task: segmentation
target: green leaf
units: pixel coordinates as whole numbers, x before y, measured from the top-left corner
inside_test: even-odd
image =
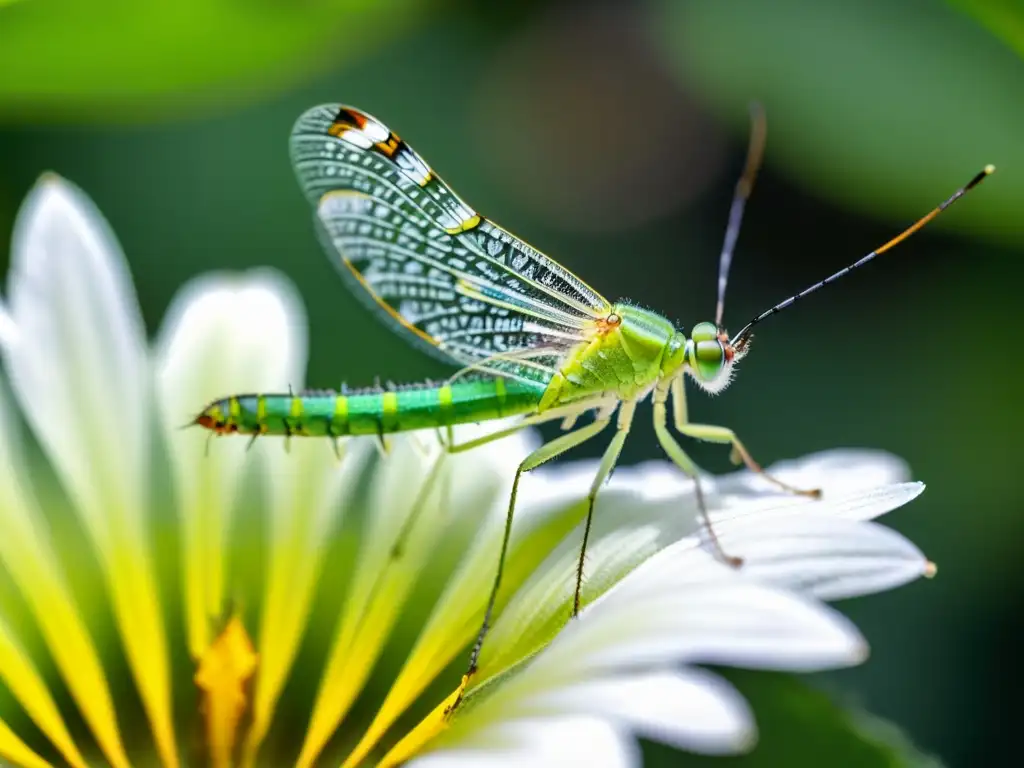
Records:
[[[1024,77],[1024,62],[997,40],[948,5],[924,0],[865,0],[855,3],[821,3],[816,0],[734,0],[728,3],[701,0],[685,3],[663,0],[654,15],[654,29],[668,61],[680,78],[743,134],[747,131],[746,106],[752,98],[764,101],[769,119],[767,165],[783,170],[819,196],[902,223],[922,215],[989,162],[1003,171],[938,221],[938,226],[955,227],[997,240],[1022,241],[1024,230],[1016,224],[1024,191],[1024,143],[1020,140],[1024,101],[1018,98]]]
[[[420,4],[407,0],[370,3],[354,0],[295,3],[270,0],[243,3],[238,0],[155,0],[147,3],[130,0],[49,0],[19,3],[4,10],[0,26],[0,118],[43,118],[140,119],[196,107],[223,109],[224,103],[243,101],[280,88],[317,69],[351,59],[412,23]]]
[[[661,745],[645,745],[645,765],[655,767],[661,765],[728,768],[755,768],[759,766],[786,766],[792,768],[828,766],[832,768],[939,768],[940,762],[918,750],[897,727],[869,714],[840,707],[827,695],[811,688],[798,678],[782,674],[733,670],[720,671],[749,701],[757,721],[759,736],[758,744],[750,754],[733,757],[705,757],[679,754]]]
[[[1024,5],[1018,0],[948,0],[950,4],[961,9],[975,18],[993,34],[1000,38],[1024,58]]]

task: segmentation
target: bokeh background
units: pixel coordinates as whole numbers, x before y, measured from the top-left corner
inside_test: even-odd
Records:
[[[824,708],[837,707],[889,744],[905,740],[949,766],[1005,762],[1019,752],[1024,621],[1021,361],[1019,334],[1024,245],[1024,6],[1014,0],[771,0],[656,0],[614,3],[531,0],[512,3],[186,0],[154,3],[0,0],[0,257],[6,266],[10,226],[20,200],[41,172],[53,169],[84,187],[108,218],[127,252],[148,325],[155,330],[175,290],[197,273],[272,265],[296,282],[308,305],[311,343],[311,386],[444,376],[449,371],[393,335],[347,293],[320,251],[288,162],[286,139],[295,116],[316,102],[343,101],[367,109],[398,131],[474,206],[561,261],[605,294],[660,309],[685,327],[714,317],[716,263],[733,185],[743,163],[749,100],[760,99],[769,115],[766,162],[739,243],[725,317],[730,327],[873,249],[991,162],[999,172],[925,232],[852,277],[764,324],[736,382],[720,398],[690,397],[695,419],[734,426],[762,463],[838,446],[879,447],[904,457],[929,490],[888,519],[940,565],[937,579],[843,606],[872,642],[872,659],[860,668],[813,680]],[[786,709],[785,688],[761,688],[759,676],[738,676],[763,722],[763,750],[750,757],[711,763],[877,764],[847,745],[790,757],[803,736],[799,706]],[[652,432],[642,421],[624,452],[627,464],[658,456]],[[726,451],[700,445],[693,452],[709,470],[726,470]],[[650,746],[652,766],[701,762]]]

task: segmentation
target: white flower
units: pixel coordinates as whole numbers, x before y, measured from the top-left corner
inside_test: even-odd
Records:
[[[743,751],[754,743],[753,715],[730,685],[695,665],[708,662],[774,669],[812,670],[858,663],[867,649],[851,623],[819,601],[896,587],[931,567],[912,543],[868,520],[912,500],[921,490],[898,461],[879,453],[834,452],[775,468],[786,480],[827,489],[821,503],[780,496],[746,473],[707,479],[706,491],[722,546],[745,559],[739,571],[716,562],[702,544],[690,482],[660,462],[620,471],[598,500],[581,618],[567,624],[584,495],[595,468],[590,462],[564,464],[525,479],[497,621],[483,648],[479,675],[453,718],[442,717],[483,613],[514,468],[537,438],[518,436],[446,460],[432,485],[426,480],[439,452],[433,434],[398,437],[386,458],[367,439],[345,442],[340,462],[326,441],[296,439],[287,455],[276,440],[220,439],[206,451],[207,434],[181,428],[207,401],[231,392],[300,389],[306,346],[302,305],[285,281],[270,272],[201,278],[180,293],[151,353],[124,260],[101,216],[79,190],[52,175],[41,180],[18,215],[5,308],[0,313],[3,365],[21,414],[53,469],[50,475],[27,457],[7,396],[0,397],[0,561],[23,600],[24,610],[0,603],[0,680],[12,696],[0,703],[0,758],[17,765],[190,763],[199,749],[213,765],[310,764],[322,757],[351,766],[373,758],[385,766],[413,758],[425,765],[565,765],[569,756],[598,766],[636,763],[635,733],[710,754]],[[56,702],[67,696],[92,735],[73,734]],[[399,557],[392,553],[397,534],[415,506],[420,510]],[[21,732],[30,720],[49,745]],[[67,498],[45,480],[55,475]]]

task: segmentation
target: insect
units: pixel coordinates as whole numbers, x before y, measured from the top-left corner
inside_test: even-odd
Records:
[[[561,419],[565,432],[524,458],[514,477],[499,557],[484,616],[459,694],[474,676],[502,579],[521,475],[610,429],[613,434],[590,487],[571,614],[579,612],[584,560],[596,495],[613,470],[634,419],[638,403],[652,395],[654,425],[658,441],[671,460],[694,481],[703,525],[714,553],[736,566],[741,559],[723,551],[708,517],[696,466],[672,433],[731,446],[734,457],[784,492],[817,496],[819,491],[792,487],[763,471],[731,429],[689,421],[683,381],[686,374],[704,391],[717,392],[727,387],[737,363],[749,350],[752,329],[768,317],[865,264],[918,230],[995,170],[989,165],[942,203],[889,242],[836,273],[760,313],[731,338],[721,325],[727,279],[745,205],[758,172],[765,139],[764,115],[755,107],[746,167],[736,187],[721,257],[715,322],[700,322],[687,332],[660,315],[626,302],[610,302],[574,274],[471,208],[395,133],[370,115],[349,106],[326,105],[307,110],[296,122],[289,144],[300,186],[315,210],[315,225],[326,251],[357,295],[368,301],[399,334],[461,369],[448,382],[360,392],[235,395],[211,403],[195,422],[220,434],[323,436],[377,435],[428,428],[443,430],[446,454],[465,451],[540,423]],[[459,445],[452,438],[453,425],[520,415],[515,425]],[[594,419],[576,428],[576,418],[588,412]]]

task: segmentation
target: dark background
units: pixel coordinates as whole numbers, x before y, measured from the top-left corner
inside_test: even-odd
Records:
[[[731,194],[746,149],[746,102],[758,97],[768,113],[768,154],[737,250],[725,318],[734,331],[753,314],[869,252],[991,162],[999,173],[926,231],[853,276],[763,325],[736,382],[720,397],[691,396],[691,413],[701,421],[732,425],[762,463],[841,445],[879,447],[903,456],[929,490],[886,521],[912,539],[940,566],[937,579],[843,605],[873,644],[868,664],[821,680],[837,698],[899,724],[916,744],[954,766],[1016,753],[1021,716],[1022,514],[1019,292],[1024,234],[1024,11],[1012,2],[757,0],[626,3],[425,3],[285,2],[94,3],[87,14],[72,3],[24,0],[0,5],[0,232],[8,233],[19,202],[40,172],[53,169],[84,187],[109,219],[128,255],[148,327],[155,330],[175,290],[199,272],[275,265],[299,286],[311,324],[310,386],[414,380],[448,371],[392,334],[347,293],[320,252],[288,163],[286,140],[295,116],[316,102],[343,101],[366,109],[396,130],[472,205],[564,263],[604,294],[658,309],[687,327],[714,316],[716,264]],[[624,451],[626,464],[657,456],[652,431],[642,423]],[[699,446],[694,453],[709,470],[727,469],[726,451]]]

